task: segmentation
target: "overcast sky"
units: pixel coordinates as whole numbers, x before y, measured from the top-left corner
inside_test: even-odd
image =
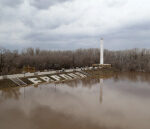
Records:
[[[4,47],[10,49],[20,49],[30,47],[55,50],[58,49],[64,50],[65,49],[90,48],[95,48],[99,47],[100,38],[103,37],[104,39],[106,49],[117,49],[144,48],[150,48],[150,0],[0,0],[0,47]]]

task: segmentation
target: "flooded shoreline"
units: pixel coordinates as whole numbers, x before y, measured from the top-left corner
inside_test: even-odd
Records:
[[[43,84],[36,87],[32,86],[26,87],[20,87],[4,89],[0,90],[0,128],[5,129],[10,129],[8,128],[17,129],[30,129],[34,128],[39,129],[79,129],[139,129],[149,129],[150,127],[149,121],[150,121],[150,81],[150,75],[142,73],[119,73],[106,78],[86,78],[82,80],[76,80],[63,83],[55,84]]]
[[[94,78],[102,76],[106,77],[114,72],[115,71],[111,68],[96,68],[91,67],[87,68],[82,68],[74,69],[70,69],[63,71],[62,70],[58,71],[41,72],[35,73],[27,73],[24,75],[25,74],[10,75],[2,76],[5,78],[0,79],[0,89],[4,88],[15,87],[21,87],[33,85],[45,84],[54,83],[58,83],[70,81],[78,79],[80,79],[88,77],[92,77]]]

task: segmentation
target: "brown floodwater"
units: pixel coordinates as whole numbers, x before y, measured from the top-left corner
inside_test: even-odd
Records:
[[[121,74],[116,74],[108,78],[100,79],[92,79],[88,78],[81,80],[77,80],[65,83],[57,84],[49,84],[36,86],[22,87],[13,88],[0,90],[0,129],[150,129],[150,74],[138,73],[123,73]]]

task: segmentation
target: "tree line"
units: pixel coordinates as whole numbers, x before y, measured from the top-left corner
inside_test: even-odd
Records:
[[[40,71],[54,69],[60,69],[64,68],[66,69],[79,67],[92,66],[92,64],[96,64],[99,63],[100,56],[100,52],[99,49],[91,48],[92,49],[87,49],[67,50],[62,51],[56,50],[58,51],[50,50],[40,50],[39,48],[33,49],[34,48],[29,48],[25,49],[20,52],[17,50],[10,51],[10,50],[2,48],[0,48],[0,75],[9,74],[21,73],[23,69],[24,66],[36,67],[34,68],[38,71]],[[148,49],[133,49],[129,50],[124,50],[116,51],[104,50],[104,62],[107,64],[112,64],[112,67],[117,69],[121,71],[137,71],[150,72],[150,50]]]

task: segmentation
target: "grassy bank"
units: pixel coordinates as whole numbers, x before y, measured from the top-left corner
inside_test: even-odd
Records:
[[[118,71],[112,68],[104,68],[102,69],[97,69],[93,70],[95,69],[91,70],[87,70],[86,72],[92,76],[90,77],[96,77],[103,78],[107,78],[113,75],[117,72],[118,72]]]

